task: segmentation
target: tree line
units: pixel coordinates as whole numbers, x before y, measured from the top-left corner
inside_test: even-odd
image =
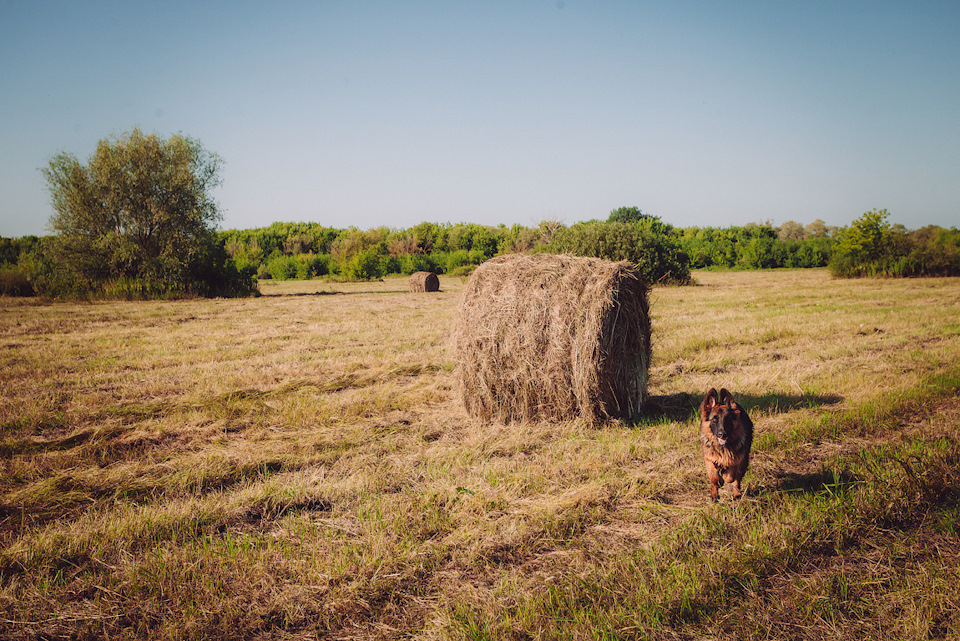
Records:
[[[531,252],[566,253],[635,262],[650,282],[678,284],[689,282],[691,268],[727,268],[826,267],[835,238],[821,222],[822,231],[799,237],[783,237],[791,223],[776,228],[768,224],[723,228],[677,228],[632,206],[614,210],[605,220],[593,220],[567,225],[554,221],[543,221],[535,226],[491,226],[425,222],[408,229],[375,228],[366,230],[332,228],[312,223],[276,223],[264,228],[220,232],[221,238],[240,269],[253,271],[259,279],[303,279],[326,276],[354,279],[378,278],[391,274],[410,274],[417,271],[431,271],[442,274],[465,275],[485,260],[500,254]]]
[[[581,222],[568,226],[555,221],[542,221],[537,226],[422,223],[409,229],[376,228],[367,230],[330,228],[311,223],[275,223],[266,228],[220,232],[220,236],[239,267],[255,273],[259,279],[303,279],[321,276],[361,279],[421,271],[465,275],[483,261],[500,254],[523,252],[569,253],[637,263],[649,282],[681,284],[689,281],[691,269],[757,269],[829,267],[836,277],[883,276],[960,276],[960,231],[933,226],[911,231],[901,225],[890,224],[887,210],[868,211],[847,227],[827,226],[820,218],[805,226],[792,220],[777,226],[768,222],[726,227],[675,227],[634,207],[623,207],[611,212],[606,219]]]
[[[804,226],[791,220],[777,227],[769,223],[730,227],[675,227],[634,207],[619,207],[606,217],[567,225],[546,219],[535,226],[423,223],[407,229],[382,227],[367,229],[326,227],[315,223],[277,223],[258,229],[215,231],[222,215],[209,190],[220,184],[221,159],[193,139],[178,134],[165,139],[136,130],[101,142],[85,164],[68,152],[55,155],[44,170],[54,211],[49,224],[54,235],[42,237],[0,238],[0,294],[59,297],[147,298],[193,296],[239,296],[256,294],[256,280],[326,278],[360,280],[424,271],[463,276],[494,255],[522,252],[550,252],[632,261],[650,283],[681,284],[689,282],[691,269],[765,269],[785,267],[829,267],[837,277],[884,276],[960,275],[960,231],[932,226],[912,231],[890,223],[887,210],[871,210],[845,228],[829,227],[821,219]]]
[[[792,221],[777,226],[767,223],[725,227],[674,227],[631,206],[612,211],[608,218],[568,224],[545,220],[534,226],[424,223],[405,229],[379,227],[370,229],[338,228],[305,222],[274,223],[266,227],[215,232],[209,242],[222,270],[214,282],[247,281],[252,286],[236,288],[249,294],[255,281],[325,278],[348,280],[367,280],[422,271],[465,276],[483,261],[501,254],[525,252],[567,253],[635,262],[650,283],[687,284],[692,269],[759,269],[827,267],[838,277],[887,276],[960,276],[960,230],[929,226],[913,231],[889,223],[886,210],[869,211],[845,228],[829,227],[819,220],[805,226]],[[79,276],[58,270],[55,252],[61,247],[54,237],[29,236],[15,239],[0,238],[0,292],[9,295],[41,294],[53,297],[82,293]],[[109,297],[147,297],[182,292],[135,281],[123,281],[100,293]]]

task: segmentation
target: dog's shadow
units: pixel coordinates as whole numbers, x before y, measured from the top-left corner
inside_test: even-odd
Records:
[[[640,425],[656,424],[667,421],[676,422],[698,420],[700,403],[703,399],[703,393],[682,393],[650,396],[644,404],[637,419],[633,424]],[[772,414],[783,413],[805,408],[813,408],[836,404],[843,400],[841,396],[808,394],[798,395],[778,393],[770,393],[762,395],[735,394],[734,398],[747,412],[752,417],[758,414]]]
[[[842,493],[863,482],[863,479],[846,471],[838,472],[832,470],[825,469],[813,472],[800,473],[785,471],[781,472],[769,483],[751,487],[750,494],[756,496],[762,496],[777,493],[794,493],[809,494],[826,493],[837,494]]]

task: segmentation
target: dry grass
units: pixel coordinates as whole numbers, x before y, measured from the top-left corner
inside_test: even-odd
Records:
[[[440,293],[409,297],[404,278],[366,284],[272,283],[262,299],[46,305],[0,298],[0,637],[45,638],[584,638],[922,638],[960,635],[960,561],[955,544],[960,517],[955,420],[960,380],[960,285],[958,279],[832,281],[824,271],[696,274],[697,286],[653,290],[653,355],[650,409],[638,424],[592,427],[584,421],[504,426],[473,421],[462,411],[455,388],[449,337],[464,283],[442,277]],[[748,408],[758,431],[745,501],[711,506],[698,454],[693,409],[707,388],[723,384]]]

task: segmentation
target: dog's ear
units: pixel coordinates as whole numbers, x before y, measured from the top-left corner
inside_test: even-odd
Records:
[[[709,413],[715,406],[719,404],[718,394],[715,388],[711,388],[705,397],[701,405],[701,413],[704,420],[708,418]]]
[[[727,405],[731,409],[737,411],[741,410],[739,406],[730,392],[726,389],[722,387],[720,394],[720,400],[721,404]]]

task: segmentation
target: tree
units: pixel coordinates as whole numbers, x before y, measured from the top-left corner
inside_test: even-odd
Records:
[[[834,275],[848,277],[884,274],[891,259],[895,259],[893,238],[891,234],[891,227],[888,221],[889,215],[886,209],[879,210],[875,209],[865,213],[839,235],[830,267]]]
[[[177,134],[165,140],[154,134],[145,135],[137,128],[119,137],[101,140],[86,165],[67,152],[58,153],[42,171],[48,185],[55,214],[50,218],[50,228],[54,232],[53,259],[93,287],[112,280],[125,280],[148,284],[151,290],[191,293],[228,294],[217,290],[222,283],[243,284],[244,279],[234,279],[236,269],[227,253],[213,246],[224,244],[213,231],[222,214],[210,193],[220,182],[221,157],[205,150],[199,141]],[[250,290],[253,284],[248,275],[242,289]]]
[[[639,222],[646,219],[658,219],[658,217],[643,213],[639,208],[633,206],[631,207],[621,207],[611,211],[609,216],[606,222]]]
[[[795,221],[789,220],[781,225],[777,230],[779,240],[783,241],[792,240],[802,240],[806,237],[806,233],[804,227]]]
[[[827,237],[829,230],[824,221],[819,218],[805,227],[805,231],[806,237],[821,238]]]

